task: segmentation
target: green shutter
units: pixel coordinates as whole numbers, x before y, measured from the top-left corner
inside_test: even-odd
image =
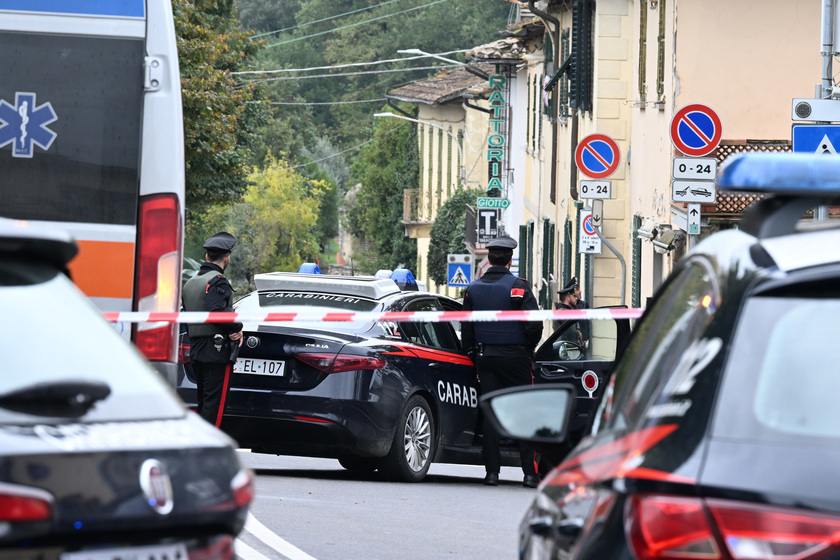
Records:
[[[566,283],[571,279],[572,257],[573,250],[572,235],[572,222],[567,216],[564,226],[563,259],[563,271],[561,285],[565,286]]]
[[[633,248],[632,252],[631,281],[631,306],[638,309],[641,305],[641,278],[642,242],[637,233],[642,223],[642,217],[635,215],[633,221]]]

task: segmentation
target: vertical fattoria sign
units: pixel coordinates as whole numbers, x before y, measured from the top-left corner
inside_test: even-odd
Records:
[[[492,91],[489,101],[491,116],[489,122],[491,126],[491,133],[488,138],[487,155],[489,178],[487,189],[491,196],[501,196],[503,189],[503,184],[507,125],[507,102],[505,96],[507,89],[507,76],[489,76],[489,86]]]

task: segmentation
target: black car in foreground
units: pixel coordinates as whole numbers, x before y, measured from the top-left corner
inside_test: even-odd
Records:
[[[3,361],[0,376],[0,558],[20,560],[233,560],[235,537],[242,528],[253,493],[253,475],[240,462],[231,439],[187,410],[169,385],[100,313],[66,276],[66,264],[77,254],[77,246],[65,233],[37,230],[25,222],[0,218],[0,305],[4,318],[0,348]]]
[[[719,232],[700,243],[679,262],[639,322],[611,377],[591,432],[542,483],[520,529],[520,558],[677,560],[840,559],[840,491],[835,483],[840,456],[840,349],[837,326],[840,315],[840,232],[833,220],[800,219],[814,207],[840,205],[840,158],[793,154],[751,154],[733,157],[722,167],[718,188],[768,194],[745,212],[738,229]],[[549,448],[564,438],[573,388],[561,384],[488,395],[481,405],[509,434]]]
[[[483,464],[478,403],[480,391],[472,361],[461,346],[458,321],[401,321],[398,314],[387,320],[346,322],[245,324],[244,342],[230,377],[221,428],[251,452],[336,458],[346,469],[377,471],[389,480],[422,481],[431,463]],[[460,302],[442,295],[418,291],[414,285],[383,278],[275,272],[255,275],[256,289],[233,304],[238,313],[291,315],[319,310],[325,314],[355,312],[390,313],[460,311]],[[535,354],[536,381],[571,380],[580,387],[579,434],[591,419],[593,405],[605,391],[601,381],[611,369],[617,348],[629,332],[628,320],[603,320],[583,347],[561,341],[561,334],[577,324],[573,321],[564,322]],[[182,370],[178,391],[186,403],[195,403],[195,382],[189,367]],[[519,452],[511,441],[503,451],[503,464],[518,466]]]

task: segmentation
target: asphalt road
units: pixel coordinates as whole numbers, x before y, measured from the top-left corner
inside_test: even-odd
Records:
[[[237,540],[237,557],[241,560],[288,560],[483,559],[517,558],[518,524],[536,491],[522,487],[521,469],[504,467],[499,487],[487,487],[482,484],[483,467],[459,465],[433,465],[425,481],[418,484],[383,482],[374,474],[350,472],[342,468],[336,460],[263,455],[240,451],[243,462],[257,473],[256,495],[246,527]]]

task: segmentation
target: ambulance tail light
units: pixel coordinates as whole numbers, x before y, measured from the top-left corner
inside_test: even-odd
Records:
[[[142,312],[177,312],[180,299],[182,257],[182,223],[179,203],[176,195],[143,196],[140,200],[137,249],[138,253],[135,281],[135,310]],[[142,323],[137,326],[135,341],[138,348],[149,360],[175,362],[178,323]]]
[[[630,498],[625,523],[628,540],[638,560],[673,560],[724,559],[741,560],[761,558],[766,560],[785,559],[807,560],[826,557],[829,552],[837,553],[840,543],[840,518],[791,509],[730,501],[655,495],[638,495]]]

